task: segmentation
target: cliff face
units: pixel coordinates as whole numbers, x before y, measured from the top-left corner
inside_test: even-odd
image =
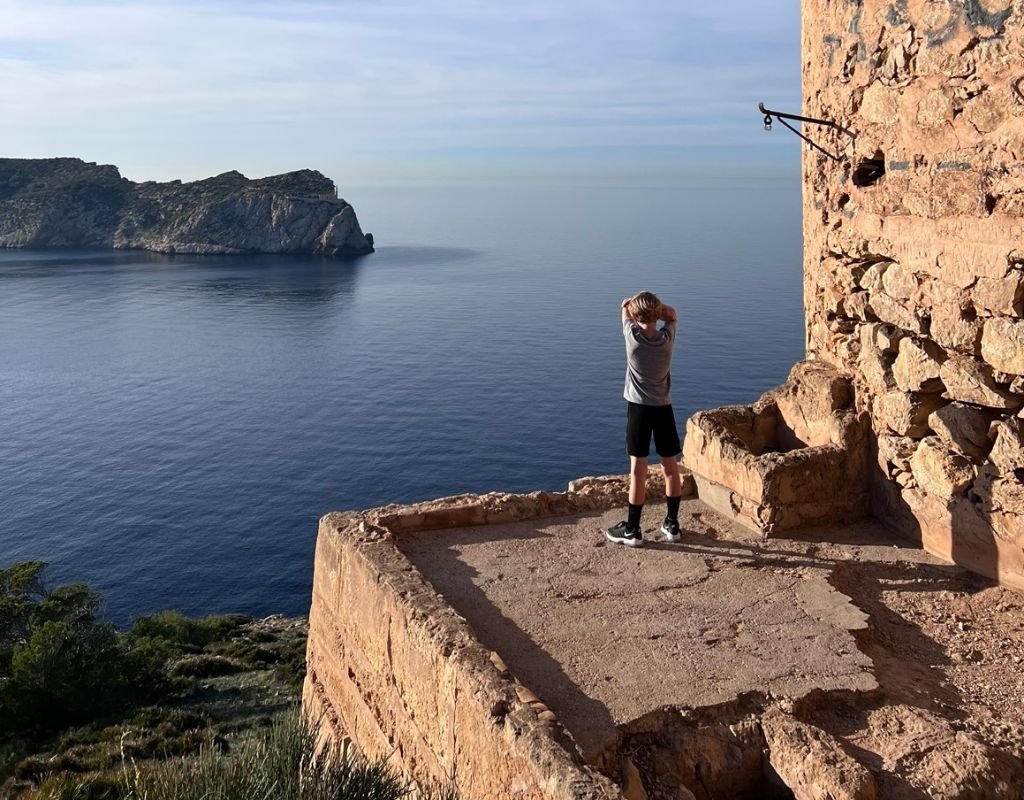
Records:
[[[0,159],[0,247],[105,247],[152,250],[157,252],[214,254],[252,252],[353,256],[373,252],[373,237],[362,232],[353,207],[337,196],[333,183],[318,171],[304,170],[252,181],[236,171],[194,182],[136,183],[123,179],[115,166],[90,164],[75,158],[53,159]]]
[[[874,512],[880,519],[919,538],[929,550],[1024,590],[1024,329],[1024,78],[1024,5],[1009,1],[924,3],[914,0],[804,0],[804,115],[834,120],[858,133],[855,142],[837,132],[811,126],[809,134],[832,151],[850,154],[845,165],[808,150],[804,157],[805,298],[809,354],[846,370],[856,380],[858,405],[870,415],[877,453],[874,466]]]

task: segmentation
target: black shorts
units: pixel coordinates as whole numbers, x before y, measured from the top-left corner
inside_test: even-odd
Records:
[[[676,426],[672,405],[662,406],[648,406],[627,402],[626,450],[628,455],[646,458],[649,454],[651,437],[653,433],[657,454],[663,458],[673,457],[681,453],[680,438]]]

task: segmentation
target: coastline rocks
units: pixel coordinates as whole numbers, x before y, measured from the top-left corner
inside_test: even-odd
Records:
[[[0,248],[29,247],[106,247],[149,250],[166,253],[225,254],[252,252],[355,256],[373,252],[372,237],[362,232],[352,206],[338,197],[333,182],[317,171],[305,170],[252,180],[235,171],[187,184],[180,181],[135,183],[123,178],[115,166],[91,164],[75,158],[51,159],[0,159]]]

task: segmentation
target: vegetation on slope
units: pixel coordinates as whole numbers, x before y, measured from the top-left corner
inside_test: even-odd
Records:
[[[133,761],[125,760],[119,773],[112,776],[85,777],[62,775],[53,776],[43,783],[38,794],[56,800],[77,800],[100,797],[121,800],[404,800],[455,800],[455,794],[448,789],[420,791],[385,761],[367,762],[346,749],[318,747],[316,729],[296,709],[281,716],[260,735],[243,741],[230,755],[215,747],[204,747],[196,757],[177,757],[141,768]]]
[[[0,569],[0,796],[70,800],[190,800],[194,798],[396,798],[410,796],[410,789],[386,764],[368,764],[340,751],[321,760],[314,758],[312,733],[296,709],[304,671],[306,621],[279,617],[258,620],[238,614],[191,619],[171,610],[138,619],[124,632],[101,618],[102,596],[81,583],[47,588],[43,562],[24,562]]]

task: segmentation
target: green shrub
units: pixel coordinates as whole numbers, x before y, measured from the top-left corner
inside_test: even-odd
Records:
[[[214,677],[233,674],[243,670],[242,666],[231,660],[221,656],[202,654],[204,655],[189,656],[174,664],[169,673],[175,677],[202,678]]]
[[[216,653],[241,662],[254,669],[263,669],[275,664],[279,661],[280,653],[274,649],[263,644],[258,644],[251,641],[246,637],[241,637],[220,646],[216,649]]]
[[[228,638],[240,628],[253,620],[248,616],[235,614],[215,615],[197,619],[191,619],[176,611],[169,610],[136,619],[127,635],[131,641],[148,640],[163,642],[182,653],[198,652],[211,643]]]
[[[216,645],[212,650],[217,654],[233,660],[251,669],[259,670],[272,668],[274,676],[278,681],[295,688],[300,687],[305,674],[306,664],[306,642],[303,636],[288,635],[276,636],[266,631],[247,629],[244,633],[229,641]]]
[[[36,796],[40,800],[123,800],[125,789],[123,778],[116,774],[97,774],[84,777],[66,773],[50,775],[40,786]]]
[[[394,767],[386,761],[367,762],[342,749],[318,749],[316,729],[294,711],[275,722],[262,736],[242,743],[226,755],[211,747],[205,748],[197,758],[171,760],[146,768],[125,764],[123,800],[412,800],[418,797],[436,800],[455,800],[452,789],[421,793],[400,776]]]
[[[46,566],[45,562],[34,561],[17,563],[9,567],[0,569],[0,677],[8,676],[15,647],[26,640],[30,634],[32,612],[39,599],[45,595],[42,576]]]
[[[24,748],[20,743],[12,742],[4,744],[0,744],[0,783],[2,783],[3,776],[9,775],[20,762],[27,756]]]
[[[150,643],[136,645],[118,634],[114,626],[97,618],[102,605],[102,596],[82,584],[70,584],[47,591],[43,583],[44,562],[23,562],[0,570],[0,743],[19,741],[29,743],[68,726],[107,716],[164,694],[171,688],[163,672],[167,654]]]
[[[245,635],[248,640],[258,643],[273,643],[279,638],[269,631],[256,629],[254,630],[247,631]]]
[[[60,771],[62,764],[53,763],[51,759],[39,756],[30,756],[21,760],[14,768],[12,774],[18,781],[38,782],[50,775]]]
[[[101,619],[102,596],[80,583],[49,588],[44,584],[44,562],[24,562],[0,569],[0,793],[39,791],[38,797],[122,800],[144,796],[130,794],[122,760],[142,765],[135,775],[164,774],[145,763],[155,758],[204,764],[228,750],[224,733],[231,728],[244,743],[275,727],[272,718],[238,719],[232,724],[213,718],[251,702],[277,696],[281,682],[298,686],[305,671],[305,642],[302,630],[264,630],[245,615],[220,615],[191,620],[172,610],[137,619],[126,634]],[[253,681],[219,681],[212,687],[197,687],[196,679],[231,674],[245,669],[272,670],[277,685],[266,672]],[[202,704],[197,712],[150,705],[169,701]],[[112,786],[100,776],[118,769],[121,783]],[[215,770],[225,771],[229,762],[216,762]]]
[[[127,738],[120,749],[124,756],[134,759],[165,759],[173,757],[192,755],[198,753],[211,742],[209,728],[196,728],[182,731],[155,731],[144,734],[137,738]],[[219,737],[214,737],[216,746],[221,747],[222,743]]]
[[[141,709],[126,721],[126,726],[142,729],[154,729],[159,728],[171,730],[182,731],[208,727],[210,723],[210,718],[204,714],[188,710],[152,706],[147,708]],[[116,730],[122,730],[119,726]]]

